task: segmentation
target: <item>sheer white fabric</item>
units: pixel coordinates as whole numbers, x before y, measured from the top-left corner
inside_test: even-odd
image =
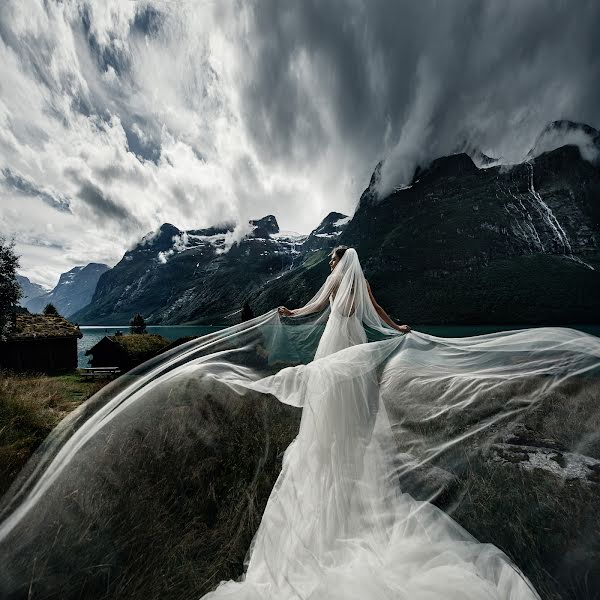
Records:
[[[316,296],[290,318],[302,317],[318,311],[329,303],[328,318],[312,363],[304,367],[288,368],[251,386],[304,407],[299,434],[286,451],[282,470],[270,497],[249,553],[244,582],[226,582],[204,598],[343,599],[387,598],[426,599],[538,598],[537,593],[501,551],[489,544],[480,544],[443,512],[427,502],[417,502],[389,477],[394,470],[384,445],[391,435],[390,424],[381,398],[378,365],[398,347],[403,335],[385,324],[373,307],[356,251],[350,247]],[[367,344],[365,326],[392,338],[388,340]]]
[[[245,572],[240,581],[224,581],[205,598],[342,599],[528,599],[540,597],[518,567],[497,546],[475,538],[432,502],[444,487],[419,476],[428,466],[457,472],[457,504],[467,493],[464,472],[494,445],[502,428],[519,424],[555,393],[572,403],[600,376],[600,339],[572,329],[556,327],[510,331],[458,339],[437,337],[413,330],[405,335],[386,325],[372,305],[356,251],[349,249],[311,301],[286,319],[274,310],[253,320],[192,341],[143,365],[91,399],[56,429],[3,499],[0,509],[0,593],[9,598],[29,589],[33,562],[36,566],[36,585],[49,597],[67,588],[88,585],[96,564],[111,565],[111,582],[152,576],[139,568],[163,548],[135,546],[136,538],[146,526],[148,517],[122,519],[116,507],[125,486],[142,500],[153,493],[162,494],[169,478],[147,482],[148,459],[163,461],[165,439],[173,438],[169,448],[182,446],[176,483],[194,479],[194,465],[183,452],[191,433],[210,449],[216,429],[204,428],[205,409],[219,393],[225,398],[219,406],[225,411],[229,394],[255,398],[263,395],[302,409],[299,432],[284,454],[282,466],[247,554]],[[572,437],[572,447],[581,451],[596,445],[600,434],[591,428]],[[188,513],[177,514],[176,487],[166,508],[171,525],[191,519]],[[586,403],[592,424],[598,417],[600,402]],[[508,504],[512,490],[502,490]]]

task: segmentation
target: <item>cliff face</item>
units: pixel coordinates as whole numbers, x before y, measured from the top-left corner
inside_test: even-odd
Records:
[[[242,305],[262,287],[294,268],[314,252],[332,247],[343,230],[345,215],[331,213],[310,236],[280,232],[275,216],[271,215],[250,222],[252,230],[234,244],[235,232],[232,225],[198,230],[182,231],[170,224],[164,224],[158,230],[147,235],[134,247],[126,253],[121,261],[100,279],[91,303],[73,317],[81,323],[126,324],[134,313],[140,312],[149,323],[175,324],[184,323],[231,323],[239,320]],[[323,231],[328,235],[319,235]]]
[[[478,169],[466,153],[443,157],[416,173],[412,185],[379,200],[375,191],[380,164],[376,169],[354,216],[340,237],[340,243],[355,247],[378,300],[398,320],[411,323],[451,323],[540,324],[597,322],[600,293],[600,168],[583,159],[577,146],[567,145],[542,154],[522,164]],[[276,283],[277,287],[264,290],[255,301],[261,310],[283,300],[292,307],[303,303],[312,295],[327,272],[324,264],[316,262]]]
[[[600,171],[581,159],[576,147],[566,146],[508,170],[497,167],[478,170],[466,155],[457,155],[437,160],[410,187],[394,193],[377,204],[361,205],[342,238],[368,251],[363,261],[374,269],[379,257],[388,256],[394,248],[394,269],[409,274],[424,276],[488,265],[492,260],[516,256],[539,254],[558,256],[583,264],[586,256],[598,253],[600,241]],[[379,248],[385,239],[385,247]]]

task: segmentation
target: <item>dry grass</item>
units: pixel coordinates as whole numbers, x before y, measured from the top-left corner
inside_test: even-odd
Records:
[[[15,316],[15,328],[9,337],[17,339],[22,339],[62,337],[81,337],[82,335],[78,328],[62,316],[45,315],[41,314],[17,313]]]
[[[185,378],[155,386],[137,411],[106,428],[85,451],[67,479],[58,483],[48,502],[55,519],[47,520],[43,509],[30,525],[38,534],[31,540],[54,539],[52,547],[35,548],[41,567],[33,587],[36,597],[49,597],[59,589],[62,598],[142,598],[146,600],[201,596],[223,580],[241,576],[244,558],[281,466],[281,455],[296,434],[300,412],[267,397],[250,394],[243,398],[217,383]],[[600,546],[600,495],[597,487],[578,480],[564,480],[542,470],[524,471],[516,465],[491,462],[482,451],[496,440],[496,434],[485,432],[437,459],[436,464],[454,475],[455,483],[435,502],[482,542],[491,542],[503,549],[524,571],[545,600],[581,600],[595,597],[600,587]],[[1,379],[0,388],[0,448],[33,436],[25,445],[28,450],[38,444],[50,429],[100,383],[81,383],[75,376]],[[520,415],[524,424],[572,449],[597,457],[598,382],[583,380],[551,390]],[[437,442],[445,431],[457,436],[467,416],[464,410],[456,422],[434,423],[410,422],[406,430]],[[21,574],[17,552],[10,567]],[[503,397],[494,395],[492,406],[502,406]],[[4,428],[9,422],[15,438],[10,440]],[[23,575],[23,590],[28,590],[28,569]],[[507,386],[508,395],[524,390]]]
[[[487,393],[480,406],[461,407],[439,419],[422,420],[419,407],[427,407],[427,398],[409,398],[390,406],[390,413],[404,425],[396,441],[403,450],[427,453],[454,439],[460,440],[432,459],[430,464],[452,475],[452,479],[436,481],[440,489],[434,502],[482,542],[491,542],[506,552],[525,573],[545,600],[581,600],[600,596],[600,486],[589,478],[559,476],[541,468],[523,469],[518,461],[502,463],[491,460],[494,445],[510,438],[514,424],[522,425],[520,442],[532,447],[552,442],[567,451],[600,460],[600,382],[596,376],[572,378],[558,385],[544,387],[543,380],[531,379],[506,383]],[[504,419],[477,434],[472,425],[480,423],[482,418],[502,414],[504,406],[513,398],[529,398],[521,413]],[[422,498],[419,492],[427,489],[427,469],[403,476],[401,488]],[[461,434],[473,434],[461,440]]]
[[[600,549],[595,541],[600,535],[600,495],[596,487],[588,485],[576,479],[564,480],[540,469],[526,471],[506,465],[495,464],[473,456],[468,470],[461,477],[460,485],[461,493],[454,498],[453,506],[446,508],[455,519],[482,542],[490,542],[504,550],[522,569],[531,580],[542,597],[549,600],[576,600],[586,598],[595,598],[600,588],[600,573],[597,567],[600,556]]]
[[[51,431],[65,416],[102,387],[107,381],[83,381],[77,373],[55,376],[40,374],[19,374],[7,371],[0,371],[0,495],[5,492],[31,455]]]
[[[180,385],[174,380],[152,389],[132,422],[126,416],[105,426],[76,458],[67,477],[58,480],[38,509],[30,513],[26,526],[15,533],[16,552],[6,554],[6,571],[15,574],[14,598],[32,588],[34,597],[154,599],[199,597],[212,589],[223,579],[237,578],[243,573],[243,561],[281,467],[282,454],[297,433],[301,411],[277,402],[274,398],[252,393],[242,399],[223,385],[191,379]],[[23,554],[36,557],[36,580],[30,581],[31,565],[21,563]],[[39,543],[52,538],[53,544]]]
[[[141,356],[150,357],[163,349],[170,344],[169,340],[158,334],[134,334],[136,333],[118,336],[110,336],[109,339],[124,348],[128,354],[135,356]]]

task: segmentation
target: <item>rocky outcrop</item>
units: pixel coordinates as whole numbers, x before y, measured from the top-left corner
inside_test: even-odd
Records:
[[[251,220],[250,223],[254,228],[252,233],[253,237],[267,238],[271,235],[280,233],[279,225],[274,215],[267,215],[261,219],[255,220]]]
[[[558,477],[564,481],[575,480],[588,485],[600,486],[600,460],[571,451],[562,444],[521,423],[518,423],[506,431],[499,441],[491,445],[487,452],[489,459],[503,465],[511,465],[527,471],[539,469]]]

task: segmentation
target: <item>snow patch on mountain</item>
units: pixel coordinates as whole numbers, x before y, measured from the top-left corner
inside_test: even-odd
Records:
[[[345,217],[338,220],[333,223],[333,226],[337,228],[342,227],[346,225],[350,222],[351,218],[349,215]]]

